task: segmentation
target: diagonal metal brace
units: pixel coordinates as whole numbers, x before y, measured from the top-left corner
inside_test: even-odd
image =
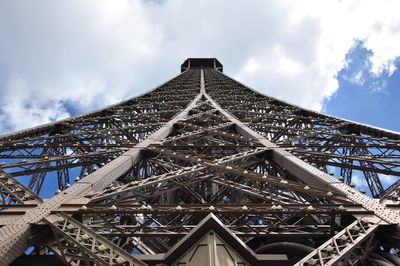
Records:
[[[366,220],[362,219],[358,219],[352,223],[313,251],[296,264],[294,266],[302,266],[311,265],[326,266],[333,265],[349,255],[350,253],[360,245],[365,242],[373,236],[379,225],[379,223],[372,223]]]
[[[64,262],[69,264],[75,260],[77,260],[76,264],[80,265],[78,262],[82,260],[88,262],[93,262],[97,265],[126,265],[133,266],[146,265],[146,264],[135,258],[130,254],[120,248],[71,217],[63,213],[57,213],[43,220],[50,225],[56,237],[58,249],[62,255]],[[67,252],[72,249],[76,252]]]

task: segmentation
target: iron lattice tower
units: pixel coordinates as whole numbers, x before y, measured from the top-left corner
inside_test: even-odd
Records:
[[[223,74],[223,68],[217,59],[192,58],[185,61],[180,75],[145,94],[91,113],[0,136],[0,201],[0,265],[27,265],[325,265],[399,265],[400,234],[399,230],[400,134],[304,109],[261,94]],[[366,181],[369,190],[358,190],[354,182]],[[52,187],[56,194],[47,199],[40,197]]]

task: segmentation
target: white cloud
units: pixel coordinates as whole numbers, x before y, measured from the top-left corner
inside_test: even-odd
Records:
[[[39,102],[29,100],[33,98],[33,96],[28,94],[27,84],[22,80],[13,80],[6,89],[15,91],[12,95],[8,95],[7,98],[3,98],[4,103],[1,108],[2,112],[0,114],[0,121],[5,130],[10,130],[28,127],[32,125],[37,125],[46,123],[50,120],[52,121],[61,119],[69,116],[62,104],[62,102],[56,101],[46,101],[45,106],[41,106]]]
[[[390,74],[395,70],[394,60],[400,55],[400,18],[395,11],[400,10],[399,1],[322,1],[318,0],[300,1],[195,1],[83,0],[45,0],[29,1],[16,0],[0,2],[0,132],[22,128],[60,118],[69,114],[63,104],[67,102],[81,112],[86,111],[138,94],[167,79],[179,71],[179,64],[187,57],[218,57],[224,65],[226,73],[265,93],[320,111],[324,101],[338,89],[337,74],[346,65],[345,56],[357,40],[363,40],[365,47],[373,52],[368,69],[375,75]]]
[[[140,62],[152,61],[159,51],[157,30],[148,21],[142,4],[137,1],[57,1],[49,0],[25,2],[25,1],[0,2],[0,86],[0,132],[27,127],[61,118],[69,115],[63,105],[66,101],[82,112],[108,104],[136,94],[146,89],[145,87],[132,89],[133,85],[150,85],[153,81],[146,83],[141,75],[146,71],[150,74],[151,70]]]
[[[391,75],[395,69],[394,61],[400,54],[398,46],[400,42],[400,19],[396,11],[400,9],[400,3],[396,1],[338,1],[317,1],[302,1],[295,2],[293,7],[288,14],[285,27],[280,27],[281,35],[274,39],[275,45],[280,47],[280,51],[288,51],[285,55],[296,61],[296,65],[302,70],[294,73],[276,65],[278,54],[267,46],[263,54],[256,54],[247,61],[247,65],[251,64],[260,67],[254,68],[245,67],[239,73],[239,77],[255,87],[259,87],[262,83],[267,93],[320,111],[323,101],[331,96],[338,89],[337,73],[349,64],[344,60],[347,53],[359,40],[364,41],[364,47],[372,51],[373,55],[369,58],[370,62],[366,62],[367,71],[377,76],[385,72]],[[350,79],[361,86],[365,82],[361,72]],[[308,58],[296,57],[289,52],[294,50],[299,54],[308,54]],[[290,42],[284,42],[285,38],[290,39]],[[295,39],[291,36],[301,36]]]

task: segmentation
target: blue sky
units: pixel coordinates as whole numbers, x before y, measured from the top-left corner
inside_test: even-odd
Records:
[[[373,52],[365,48],[360,40],[345,56],[349,64],[338,73],[339,88],[331,98],[325,102],[323,109],[325,113],[372,125],[397,131],[400,131],[400,111],[399,107],[400,99],[400,73],[398,69],[400,62],[395,59],[396,70],[390,75],[386,71],[379,76],[374,75],[368,71],[370,66],[369,59]]]

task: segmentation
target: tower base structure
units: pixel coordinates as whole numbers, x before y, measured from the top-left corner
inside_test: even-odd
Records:
[[[0,136],[0,198],[2,206],[0,213],[0,265],[8,265],[209,265],[399,265],[400,236],[399,222],[400,133],[390,131],[307,110],[259,93],[222,73],[223,65],[216,58],[188,58],[181,66],[181,74],[145,94],[88,114]],[[55,195],[45,199],[42,194],[53,188]],[[387,185],[388,175],[393,182]],[[366,185],[360,188],[355,183]]]

